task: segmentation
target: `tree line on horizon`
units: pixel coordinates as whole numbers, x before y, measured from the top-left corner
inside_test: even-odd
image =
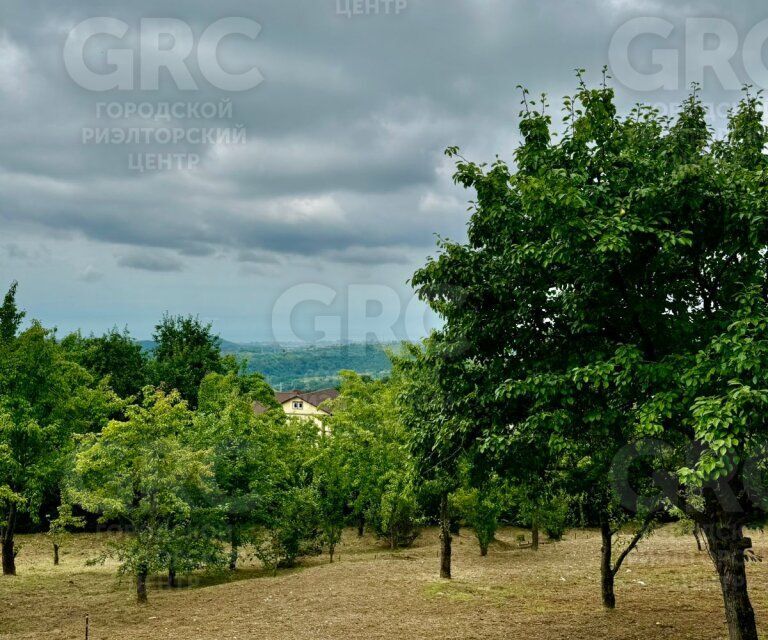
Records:
[[[105,552],[90,561],[119,560],[119,574],[133,577],[139,602],[147,601],[148,577],[163,571],[172,587],[180,576],[199,571],[235,571],[243,553],[257,558],[271,571],[293,566],[300,557],[326,552],[332,563],[345,526],[356,526],[359,536],[368,530],[392,549],[411,545],[423,525],[437,520],[440,494],[432,480],[419,478],[405,413],[411,405],[410,376],[418,349],[393,358],[393,374],[382,381],[349,371],[341,373],[341,394],[330,404],[323,431],[313,421],[287,416],[261,375],[248,373],[242,363],[222,353],[210,327],[191,317],[164,317],[155,330],[156,346],[150,355],[126,333],[112,331],[98,338],[72,334],[61,339],[34,320],[26,330],[20,326],[25,314],[16,308],[14,282],[0,307],[0,486],[3,574],[15,576],[18,548],[15,537],[21,515],[47,532],[56,565],[62,548],[74,542],[72,534],[96,518],[102,526],[129,534],[110,539]],[[452,496],[452,513],[477,529],[480,552],[485,555],[503,516],[527,524],[524,502],[503,494],[501,480],[495,481],[492,492],[475,489],[467,466],[461,491]],[[552,537],[563,535],[565,512],[542,524]],[[254,402],[258,402],[268,410],[255,413]]]

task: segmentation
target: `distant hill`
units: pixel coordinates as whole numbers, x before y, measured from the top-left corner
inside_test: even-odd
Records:
[[[284,346],[271,343],[257,343],[241,344],[223,340],[221,350],[225,354],[233,354],[245,360],[249,371],[256,371],[264,374],[268,382],[277,390],[288,390],[292,389],[313,390],[336,386],[339,381],[338,373],[342,370],[353,370],[360,374],[378,378],[388,375],[391,370],[391,364],[386,353],[386,348],[396,348],[396,345],[357,343],[299,346]],[[156,344],[151,340],[138,341],[144,349],[150,352],[154,350]]]
[[[240,349],[247,348],[246,345],[241,345],[230,341],[222,340],[221,343],[221,351],[224,353],[239,353]],[[148,352],[153,352],[156,346],[156,342],[152,340],[138,340],[137,342],[142,348]]]
[[[288,347],[281,347],[273,345],[240,345],[241,350],[236,354],[246,359],[249,371],[257,371],[263,373],[270,384],[278,390],[300,389],[312,390],[335,386],[339,381],[338,373],[342,370],[351,370],[376,378],[385,377],[391,370],[391,364],[385,350],[389,345],[358,343]]]

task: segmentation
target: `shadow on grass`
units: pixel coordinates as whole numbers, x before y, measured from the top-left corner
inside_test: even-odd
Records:
[[[148,582],[150,588],[159,590],[174,591],[179,591],[210,587],[229,583],[257,579],[279,577],[298,573],[313,565],[297,565],[290,568],[280,568],[276,574],[273,570],[260,567],[249,567],[239,568],[234,572],[227,570],[177,575],[175,586],[169,586],[166,575],[154,575]]]

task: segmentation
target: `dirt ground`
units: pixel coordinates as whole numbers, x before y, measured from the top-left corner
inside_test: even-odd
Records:
[[[49,544],[44,536],[21,536],[22,549],[18,559],[18,576],[0,578],[0,639],[84,638],[84,618],[90,614],[92,640],[152,639],[245,640],[372,638],[403,639],[434,638],[465,639],[631,639],[668,638],[710,640],[726,638],[719,587],[707,554],[698,552],[692,536],[679,537],[672,525],[654,534],[629,557],[617,579],[617,610],[608,613],[600,608],[598,576],[599,535],[591,531],[571,531],[562,542],[543,545],[538,552],[517,548],[516,530],[504,529],[486,557],[481,558],[471,530],[454,539],[454,580],[438,580],[437,532],[428,529],[411,549],[390,552],[368,536],[360,540],[349,530],[333,564],[324,557],[310,559],[302,567],[270,577],[255,564],[246,564],[234,577],[198,576],[178,589],[165,589],[160,578],[152,582],[147,606],[136,606],[130,581],[117,582],[114,565],[85,566],[108,535],[78,534],[64,550],[61,566],[53,568]],[[763,562],[749,564],[751,595],[759,621],[768,632],[768,569]],[[758,556],[768,551],[768,536],[752,534]]]

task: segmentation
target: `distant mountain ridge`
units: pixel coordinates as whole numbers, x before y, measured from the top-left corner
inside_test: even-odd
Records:
[[[277,390],[299,389],[309,391],[336,386],[339,381],[339,370],[350,370],[379,379],[391,373],[391,364],[386,350],[398,348],[396,344],[362,343],[343,343],[308,345],[283,345],[272,343],[253,343],[243,344],[222,340],[221,353],[235,355],[246,361],[248,370],[262,373],[270,384]],[[150,340],[142,340],[138,343],[149,352],[154,350],[156,343]]]

